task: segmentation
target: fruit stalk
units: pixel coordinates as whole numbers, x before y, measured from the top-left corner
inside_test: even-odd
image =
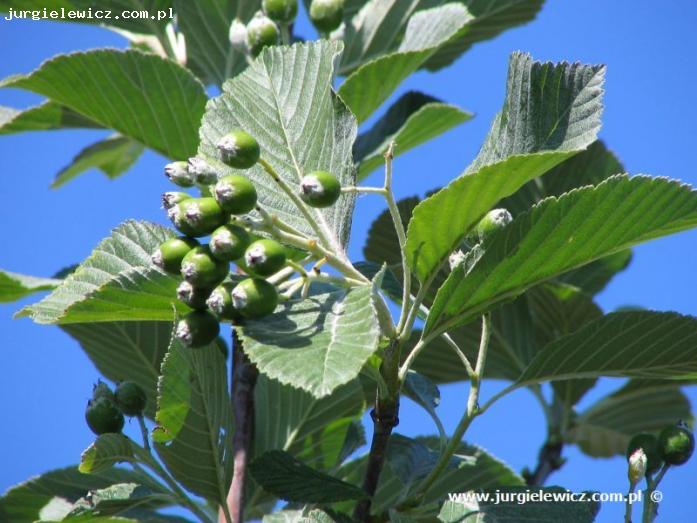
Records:
[[[247,466],[254,427],[254,389],[258,375],[258,371],[243,352],[242,341],[234,327],[232,333],[232,354],[233,362],[231,374],[231,387],[232,405],[235,422],[235,431],[233,437],[233,477],[227,497],[227,504],[233,523],[242,523],[244,514],[244,496]]]

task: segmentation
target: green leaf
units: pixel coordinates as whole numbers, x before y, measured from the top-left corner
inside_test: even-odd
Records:
[[[144,485],[153,491],[158,491],[161,487],[149,476],[141,472],[119,468],[110,468],[97,473],[88,474],[79,472],[77,467],[68,467],[47,472],[11,488],[0,498],[0,521],[35,521],[43,518],[61,518],[67,514],[75,501],[85,496],[89,491],[105,488],[116,483],[136,483]]]
[[[263,523],[346,523],[352,521],[347,516],[339,515],[330,511],[315,509],[304,508],[299,510],[291,510],[287,509],[270,514],[263,515]]]
[[[407,374],[403,387],[402,393],[423,408],[434,420],[438,419],[435,408],[436,409],[440,403],[440,392],[437,386],[427,377],[411,369]]]
[[[256,138],[263,152],[263,157],[274,169],[282,179],[294,192],[305,173],[319,169],[331,171],[345,187],[355,185],[355,173],[351,153],[356,131],[355,119],[331,88],[334,61],[341,51],[341,43],[323,41],[266,48],[246,71],[224,84],[223,94],[210,102],[203,120],[199,153],[225,174],[234,171],[220,161],[216,144],[223,135],[236,128],[244,129]],[[317,237],[318,233],[272,178],[258,165],[243,172],[255,183],[259,196],[259,203],[268,211],[307,235]],[[335,251],[342,252],[348,238],[355,197],[353,193],[344,193],[332,208],[308,210],[322,236],[319,241]]]
[[[577,444],[584,453],[594,457],[610,457],[614,455],[624,455],[631,437],[640,432],[650,432],[657,433],[666,426],[673,424],[678,420],[688,420],[692,418],[690,402],[678,385],[668,380],[645,380],[638,379],[630,381],[620,389],[598,401],[583,412],[575,419],[570,429],[563,436],[568,443]]]
[[[463,0],[464,4],[473,18],[461,32],[446,45],[441,48],[426,64],[426,68],[433,71],[448,66],[475,43],[490,39],[511,28],[528,23],[534,19],[544,4],[544,0]]]
[[[597,260],[572,271],[559,276],[559,281],[576,287],[591,295],[595,295],[602,291],[614,276],[628,267],[632,259],[632,250],[625,250]]]
[[[590,502],[590,496],[585,496],[589,501],[569,501],[560,496],[566,496],[567,490],[561,487],[539,487],[550,500],[528,503],[519,503],[520,498],[524,500],[529,487],[509,487],[481,493],[480,495],[489,499],[458,501],[449,500],[444,503],[438,516],[439,520],[444,523],[477,523],[483,521],[501,523],[519,523],[523,521],[533,521],[537,523],[557,523],[561,521],[569,523],[592,523],[600,508],[600,502]],[[496,491],[506,501],[496,502]],[[555,494],[561,499],[554,499]]]
[[[560,197],[545,200],[501,230],[491,235],[484,245],[485,253],[468,274],[462,267],[456,268],[439,291],[424,331],[442,329],[444,325],[452,326],[469,321],[497,302],[520,294],[530,287],[570,270],[651,239],[688,229],[697,225],[697,194],[688,187],[679,183],[659,178],[615,176],[597,186],[578,189]]]
[[[362,180],[378,167],[384,164],[384,154],[390,142],[396,142],[395,155],[400,155],[472,118],[472,114],[452,105],[443,103],[434,98],[415,91],[410,91],[401,96],[373,126],[370,130],[358,136],[354,146],[354,158],[358,164],[358,181]]]
[[[153,509],[176,504],[176,500],[171,495],[159,492],[154,492],[148,488],[135,483],[118,483],[102,489],[90,491],[89,495],[82,498],[76,502],[71,511],[64,521],[71,521],[85,516],[102,517],[113,515],[127,515],[133,509]]]
[[[114,179],[129,169],[137,160],[145,149],[142,145],[124,136],[115,135],[95,143],[85,148],[75,157],[70,165],[62,169],[57,175],[51,187],[57,188],[79,175],[91,169],[97,169],[109,178]]]
[[[54,102],[48,101],[39,105],[23,110],[17,110],[12,108],[0,106],[0,135],[12,134],[29,131],[35,131],[80,128],[100,128],[101,126],[77,112]]]
[[[386,263],[390,269],[401,272],[401,258],[398,239],[396,234],[391,216],[388,210],[384,210],[372,223],[367,235],[367,239],[363,251],[365,258],[368,260],[378,264]],[[397,205],[402,222],[407,223],[411,218],[413,210],[421,200],[418,195],[398,200]]]
[[[461,176],[417,206],[408,227],[406,251],[408,261],[421,281],[427,281],[441,264],[485,213],[501,199],[514,193],[525,183],[542,174],[592,143],[600,126],[601,101],[604,67],[562,63],[558,64],[534,62],[529,55],[514,52],[509,63],[507,93],[503,110],[496,118],[482,148],[474,161]]]
[[[53,289],[60,285],[61,280],[49,278],[42,278],[5,271],[0,270],[0,303],[7,303],[16,301],[36,292]]]
[[[697,371],[697,319],[668,312],[633,311],[611,313],[548,345],[540,351],[519,379],[520,384],[575,378],[607,376],[672,379],[693,377]]]
[[[173,337],[167,356],[162,365],[162,375],[159,382],[158,411],[156,417],[158,425],[152,435],[156,450],[174,477],[187,488],[195,493],[219,504],[224,503],[232,475],[232,440],[233,426],[227,382],[227,367],[224,355],[216,343],[194,350],[185,347]]]
[[[261,8],[261,0],[199,0],[194,2],[187,0],[174,0],[180,30],[186,38],[187,66],[208,85],[212,83],[220,85],[227,79],[237,75],[247,66],[246,56],[232,48],[228,35],[231,23],[236,17],[246,24],[250,20],[255,12]]]
[[[82,453],[79,468],[80,472],[87,473],[93,473],[102,471],[111,467],[120,462],[132,462],[137,460],[138,449],[129,438],[121,434],[111,433],[99,435],[94,442]]]
[[[56,103],[70,108],[102,126],[114,129],[123,135],[139,142],[170,158],[181,159],[195,154],[198,143],[197,131],[207,98],[203,87],[190,72],[173,62],[152,54],[146,54],[136,50],[96,50],[56,56],[30,74],[12,76],[0,82],[0,87],[22,88],[47,97]]]
[[[373,289],[371,285],[319,295],[300,301],[289,301],[276,313],[260,320],[246,322],[242,328],[245,352],[262,373],[281,382],[307,391],[317,397],[326,396],[339,386],[356,378],[366,361],[378,349],[379,329],[377,316],[373,306]]]
[[[171,322],[158,322],[127,321],[123,322],[80,323],[61,326],[64,330],[78,342],[102,375],[112,381],[132,381],[141,386],[146,393],[147,400],[144,414],[154,419],[157,401],[157,385],[162,360],[167,352],[170,342],[172,326]]]
[[[365,121],[392,93],[408,76],[414,72],[445,43],[460,31],[470,18],[465,6],[455,3],[450,3],[443,6],[419,11],[410,17],[404,37],[396,51],[373,60],[357,68],[340,87],[339,94],[355,115],[359,123]],[[353,48],[347,43],[346,54],[350,53]]]
[[[30,317],[38,323],[57,323],[61,324],[124,320],[130,321],[145,320],[171,321],[174,308],[185,313],[187,309],[176,301],[177,279],[158,270],[152,264],[150,256],[163,241],[173,236],[172,231],[158,225],[147,222],[127,221],[112,231],[111,236],[102,241],[87,259],[48,296],[36,304],[24,308],[18,313],[18,317]]]
[[[291,455],[283,451],[275,450],[266,452],[254,460],[250,465],[250,473],[259,484],[267,491],[282,499],[295,502],[314,503],[331,503],[344,500],[354,500],[363,498],[366,494],[362,489],[311,468],[296,459]]]

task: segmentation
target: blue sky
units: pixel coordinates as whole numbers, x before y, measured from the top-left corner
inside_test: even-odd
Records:
[[[697,104],[693,103],[697,74],[697,5],[690,0],[656,3],[643,0],[590,1],[586,0],[551,0],[535,22],[477,46],[451,67],[436,74],[418,73],[398,90],[418,89],[475,112],[476,118],[437,140],[395,160],[395,187],[398,198],[422,193],[458,175],[476,153],[494,115],[503,101],[507,58],[513,50],[529,51],[537,59],[608,64],[602,137],[623,162],[628,172],[679,178],[695,186],[694,152],[697,148]],[[71,160],[73,154],[106,133],[92,130],[0,136],[3,205],[0,209],[0,231],[6,243],[0,251],[0,267],[14,271],[46,276],[83,258],[117,224],[132,217],[165,223],[157,197],[168,186],[161,172],[164,159],[148,152],[128,174],[113,183],[94,171],[55,191],[47,188],[53,176]],[[28,320],[10,319],[21,304],[0,305],[0,399],[4,421],[0,437],[0,490],[45,470],[74,463],[93,438],[83,422],[84,403],[98,374],[76,343],[56,328],[35,326]],[[612,282],[598,299],[605,310],[628,304],[697,315],[697,270],[697,230],[656,241],[636,249],[631,267]],[[54,54],[81,49],[125,45],[120,36],[95,27],[39,21],[0,21],[0,77],[29,71]],[[521,392],[501,402],[471,427],[468,437],[517,468],[533,464],[544,437],[544,417],[528,392]],[[591,460],[573,448],[565,449],[568,464],[549,481],[576,490],[625,491],[625,471],[623,459]],[[669,473],[662,486],[665,496],[659,521],[681,522],[694,520],[693,495],[697,465],[697,459]],[[353,259],[360,259],[366,230],[384,205],[377,197],[364,196],[357,205],[350,251]],[[454,429],[466,398],[464,386],[444,386],[440,413],[448,430]],[[427,416],[406,401],[398,431],[412,436],[433,431]],[[40,101],[36,96],[5,88],[0,91],[0,106],[26,107]],[[598,521],[618,521],[623,510],[620,505],[605,504]],[[584,400],[585,405],[617,386],[619,382],[608,380]],[[485,383],[485,397],[499,389],[498,383]],[[301,35],[311,35],[305,19],[298,25]],[[693,404],[697,398],[694,388],[687,390]],[[368,182],[380,182],[376,173]]]

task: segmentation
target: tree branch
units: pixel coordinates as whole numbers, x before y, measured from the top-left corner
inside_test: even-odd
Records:
[[[249,360],[242,350],[242,342],[236,330],[232,328],[232,354],[233,362],[231,376],[232,405],[235,422],[235,429],[233,437],[233,476],[227,498],[227,506],[231,515],[233,523],[242,523],[244,514],[244,497],[247,467],[254,427],[254,389],[259,371]],[[224,521],[221,514],[220,522]]]
[[[564,463],[562,456],[563,444],[561,437],[550,437],[546,443],[541,448],[538,455],[538,462],[534,471],[524,475],[527,485],[532,486],[543,486],[550,475],[554,472],[562,467]]]

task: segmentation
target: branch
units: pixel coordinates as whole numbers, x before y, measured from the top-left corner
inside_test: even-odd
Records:
[[[563,444],[561,437],[555,437],[551,436],[545,444],[541,448],[538,455],[538,462],[534,471],[524,475],[527,485],[532,486],[543,486],[550,475],[554,472],[562,467],[564,463],[562,456]]]
[[[232,354],[233,362],[231,374],[232,405],[235,422],[235,431],[233,437],[233,451],[234,461],[233,476],[227,498],[227,506],[231,515],[233,523],[242,523],[244,512],[244,497],[247,466],[254,427],[254,389],[258,374],[258,370],[249,360],[242,350],[242,342],[236,330],[232,328]],[[221,514],[220,523],[224,521]]]

